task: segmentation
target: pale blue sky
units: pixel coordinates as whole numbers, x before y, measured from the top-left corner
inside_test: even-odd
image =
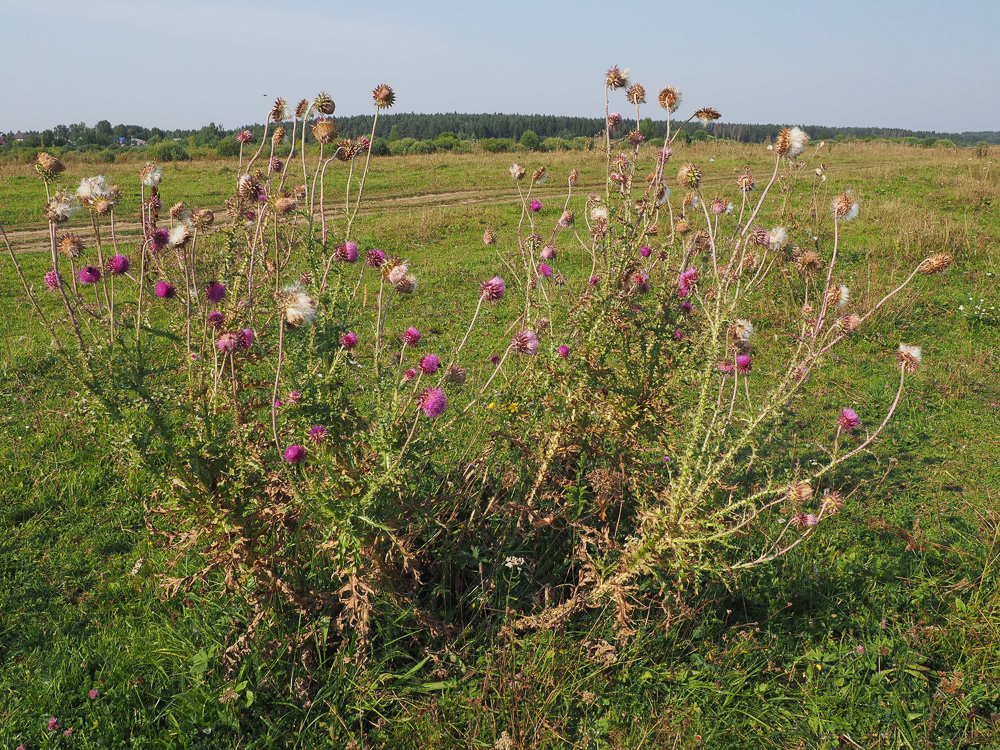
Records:
[[[510,112],[597,116],[603,114],[603,73],[613,64],[627,69],[648,91],[647,115],[660,119],[654,96],[665,84],[679,87],[684,95],[681,116],[700,106],[715,106],[728,122],[885,126],[943,131],[1000,130],[1000,0],[841,0],[833,2],[720,0],[675,2],[554,1],[460,2],[453,0],[346,2],[315,0],[169,0],[155,4],[142,0],[6,0],[0,14],[0,131],[42,129],[62,123],[108,121],[168,128],[194,128],[212,121],[230,127],[262,121],[275,95],[294,102],[328,90],[337,104],[337,116],[371,112],[370,89],[385,81],[397,91],[396,112]],[[613,108],[627,112],[624,95],[618,92]]]

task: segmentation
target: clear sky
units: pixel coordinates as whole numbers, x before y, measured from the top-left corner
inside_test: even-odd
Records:
[[[278,94],[293,103],[327,90],[337,104],[337,116],[372,112],[370,89],[385,81],[397,92],[395,111],[539,113],[597,117],[603,115],[603,74],[610,65],[630,68],[631,78],[647,87],[647,115],[660,120],[655,94],[666,84],[683,91],[682,117],[701,105],[716,107],[728,122],[878,126],[941,131],[1000,130],[1000,0],[836,0],[832,2],[731,0],[639,1],[506,0],[501,2],[318,0],[3,0],[0,17],[0,131],[45,129],[56,124],[110,122],[169,128],[196,128],[212,122],[229,127],[261,121]],[[619,91],[612,107],[626,113],[628,107]]]

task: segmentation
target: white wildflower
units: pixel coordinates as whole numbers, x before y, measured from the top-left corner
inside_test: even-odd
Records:
[[[771,249],[779,250],[785,247],[788,243],[788,234],[786,228],[778,226],[780,227],[774,227],[769,233],[769,244]]]
[[[284,316],[288,326],[299,327],[314,320],[318,309],[318,302],[296,285],[285,287],[282,291],[281,304]]]

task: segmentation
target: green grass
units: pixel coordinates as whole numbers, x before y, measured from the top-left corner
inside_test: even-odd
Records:
[[[862,202],[862,218],[845,226],[843,278],[857,299],[869,300],[932,252],[951,252],[957,264],[943,277],[921,278],[845,348],[792,415],[768,457],[777,465],[815,460],[818,443],[830,440],[831,415],[850,404],[871,427],[895,395],[888,358],[900,340],[924,346],[924,368],[911,380],[899,414],[867,455],[836,478],[849,496],[844,512],[785,559],[730,580],[693,580],[669,610],[643,613],[635,638],[619,638],[611,612],[576,618],[560,631],[495,638],[496,633],[429,624],[387,598],[379,599],[372,653],[362,664],[346,663],[337,649],[273,650],[263,636],[235,674],[224,673],[219,654],[247,613],[209,587],[167,601],[160,597],[157,577],[170,555],[146,525],[150,486],[115,465],[107,434],[82,407],[69,377],[48,353],[48,337],[30,315],[7,256],[0,263],[0,304],[5,317],[0,380],[0,591],[0,747],[285,747],[490,748],[505,730],[519,747],[840,748],[988,748],[1000,745],[998,522],[994,507],[1000,482],[998,328],[972,324],[956,309],[971,297],[998,302],[1000,215],[996,172],[986,160],[967,160],[975,151],[837,145],[826,155],[828,179],[816,198],[822,216],[835,192],[850,187]],[[443,349],[460,337],[474,308],[478,282],[499,270],[495,252],[480,243],[484,227],[498,229],[500,252],[510,252],[519,209],[511,201],[508,161],[547,162],[554,174],[540,192],[546,220],[558,216],[560,181],[569,167],[581,166],[584,196],[603,169],[600,155],[571,153],[548,155],[439,155],[376,160],[359,239],[411,259],[421,280],[418,294],[401,302],[394,326],[420,320],[431,347]],[[235,173],[229,163],[191,162],[167,167],[163,198],[219,208]],[[767,159],[758,148],[720,144],[694,146],[674,158],[699,162],[706,171],[706,195],[735,196],[735,177],[748,162],[761,180]],[[0,178],[0,217],[8,231],[40,227],[41,184],[24,168],[6,167]],[[763,379],[779,363],[767,343],[789,318],[793,273],[783,270],[774,286],[754,301],[759,341],[754,373]],[[796,200],[759,220],[762,225],[786,224],[800,244],[830,231],[811,217],[809,200]],[[48,265],[43,252],[20,255],[35,286]],[[560,261],[570,276],[584,273],[584,259],[566,243]],[[109,180],[125,185],[136,165],[108,165]],[[471,359],[484,361],[494,344],[484,335],[472,344]],[[71,738],[45,731],[50,716],[75,730]],[[392,198],[450,194],[413,205]],[[487,331],[513,318],[503,307]],[[455,550],[471,558],[489,551]]]

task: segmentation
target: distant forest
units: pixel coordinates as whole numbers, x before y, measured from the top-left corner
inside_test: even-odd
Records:
[[[373,148],[374,154],[429,153],[444,150],[467,152],[476,148],[490,151],[580,149],[593,147],[604,126],[604,119],[548,115],[492,114],[430,114],[396,113],[382,115]],[[63,152],[93,152],[98,160],[113,161],[122,150],[148,150],[151,157],[163,160],[185,159],[194,156],[234,156],[240,151],[234,135],[245,128],[251,130],[257,143],[264,130],[260,124],[229,128],[211,123],[199,129],[168,129],[111,123],[104,119],[91,127],[83,123],[61,125],[42,131],[0,133],[0,154],[8,160],[29,161],[40,147]],[[1000,131],[945,133],[892,128],[801,125],[815,141],[887,140],[925,147],[984,146],[1000,143]],[[756,143],[772,140],[783,126],[776,124],[735,124],[715,122],[705,125],[697,121],[683,124],[680,140],[722,139]],[[336,118],[341,137],[356,138],[371,133],[372,115]],[[642,119],[639,129],[650,143],[661,143],[666,131],[666,120]],[[631,129],[627,119],[616,132],[622,136]]]

